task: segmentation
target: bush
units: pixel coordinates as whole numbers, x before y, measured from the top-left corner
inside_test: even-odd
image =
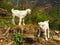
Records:
[[[60,10],[60,5],[54,5],[56,6],[52,7],[51,11],[48,13],[51,18],[50,19],[50,27],[53,29],[58,29],[59,31],[60,27],[59,29],[60,23],[59,24],[60,20],[60,12],[59,14]]]
[[[38,22],[48,20],[48,18],[47,14],[40,14],[42,15],[38,15],[36,20],[37,24]]]
[[[22,35],[19,33],[15,33],[14,31],[13,35],[13,39],[15,43],[14,44],[16,45],[20,45],[22,42]]]
[[[8,10],[9,12],[11,10],[12,6],[7,3],[9,2],[5,1],[1,3],[0,4],[0,8],[3,8]]]
[[[41,14],[36,13],[26,16],[25,21],[25,23],[30,23],[28,22],[33,23],[37,24],[38,22],[48,20],[48,16],[45,14]]]

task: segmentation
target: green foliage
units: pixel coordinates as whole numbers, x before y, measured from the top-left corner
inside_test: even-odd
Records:
[[[47,14],[40,14],[42,15],[38,15],[36,21],[37,22],[48,20],[48,18]]]
[[[27,5],[24,5],[25,3],[24,4],[22,0],[22,5],[20,2],[19,5],[12,5],[14,4],[10,5],[8,1],[9,0],[5,0],[2,2],[0,2],[0,8],[3,8],[7,10],[7,11],[11,11],[12,8],[17,9],[25,9],[29,7],[29,8],[33,9],[32,12],[32,14],[27,16],[26,15],[25,22],[26,23],[33,23],[37,24],[38,22],[48,20],[49,19],[50,21],[50,27],[56,29],[60,29],[60,22],[59,24],[60,20],[60,4],[59,4],[52,6],[52,8],[48,13],[47,11],[47,15],[45,11],[43,14],[37,14],[39,13],[38,10],[40,10],[40,7],[34,5],[38,3],[31,4],[27,3]],[[8,19],[8,20],[4,18],[0,17],[1,18],[0,21],[0,27],[2,27],[9,26],[14,27],[11,20],[12,19]],[[9,18],[8,16],[7,18]],[[20,4],[21,4],[21,5],[20,6]],[[49,18],[49,17],[50,17],[51,18]],[[3,20],[3,21],[2,22],[2,20]]]
[[[25,23],[30,23],[31,20],[29,19],[31,18],[30,15],[27,15],[25,18]]]
[[[12,17],[10,16],[4,16],[6,17],[0,16],[0,27],[8,27],[6,26],[10,27],[14,27],[16,25],[13,25],[11,19],[12,21]]]
[[[28,23],[30,22],[35,23],[37,24],[38,22],[48,20],[48,16],[46,14],[42,14],[34,13],[30,15],[25,18],[25,22],[29,22]]]
[[[15,33],[14,31],[13,35],[13,39],[15,43],[15,45],[20,45],[22,42],[22,34],[18,33]]]
[[[50,18],[51,16],[50,21],[50,27],[53,29],[60,29],[59,27],[60,25],[59,21],[60,23],[60,5],[54,5],[56,6],[52,7],[51,11],[49,13]]]
[[[9,11],[11,11],[11,8],[14,7],[10,5],[8,1],[2,1],[4,2],[0,3],[0,8],[3,8]]]

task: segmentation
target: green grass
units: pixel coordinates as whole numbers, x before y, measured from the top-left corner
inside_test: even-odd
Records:
[[[21,45],[21,44],[23,40],[22,39],[22,35],[23,34],[19,33],[14,32],[13,34],[13,38],[15,45]]]
[[[11,27],[13,27],[16,26],[12,24],[12,16],[0,16],[0,27],[9,27],[7,26]]]

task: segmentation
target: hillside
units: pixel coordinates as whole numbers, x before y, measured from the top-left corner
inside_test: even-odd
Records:
[[[56,30],[51,30],[50,28],[50,37],[48,41],[47,42],[44,38],[44,36],[40,37],[37,37],[33,35],[36,34],[37,28],[37,26],[30,24],[28,24],[24,26],[21,25],[20,27],[18,26],[16,26],[13,28],[10,27],[0,28],[0,45],[15,45],[13,44],[18,43],[20,42],[16,42],[12,39],[14,39],[13,35],[13,31],[14,32],[18,33],[16,34],[21,33],[22,35],[22,39],[23,39],[21,44],[18,45],[60,45],[60,31],[58,34],[54,31]],[[18,38],[17,36],[17,39],[15,38],[16,41]],[[32,26],[32,27],[31,28],[31,26]],[[21,32],[22,31],[24,32]]]
[[[0,0],[0,45],[60,45],[60,0]],[[28,8],[32,9],[31,10],[31,14],[29,14],[23,19],[26,21],[24,21],[26,25],[22,25],[18,26],[19,20],[19,19],[16,15],[15,20],[15,24],[16,22],[15,26],[12,22],[12,14],[11,9],[13,8],[17,10],[24,10]],[[44,21],[48,20],[49,20],[49,24],[50,38],[49,37],[48,41],[46,41],[43,34],[44,34],[43,32],[41,35],[41,37],[37,37],[37,33],[39,29],[38,21],[39,22]]]

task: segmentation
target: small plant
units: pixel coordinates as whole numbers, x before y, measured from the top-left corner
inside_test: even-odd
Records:
[[[48,18],[47,14],[40,14],[42,15],[38,15],[36,21],[37,23],[41,21],[45,21],[49,19]]]
[[[48,18],[47,14],[42,14],[34,13],[25,18],[25,22],[28,22],[29,24],[29,22],[37,24],[38,22],[48,20]]]
[[[15,33],[14,31],[13,36],[14,44],[16,45],[20,45],[22,42],[22,34],[18,33]]]

